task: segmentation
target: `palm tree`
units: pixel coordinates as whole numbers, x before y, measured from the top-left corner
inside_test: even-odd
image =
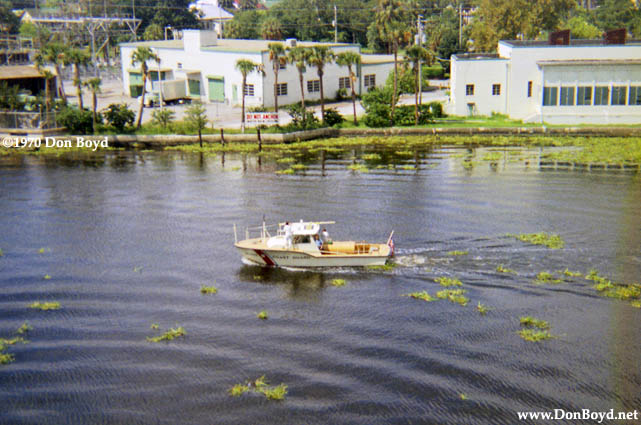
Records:
[[[266,18],[261,26],[261,35],[263,39],[268,40],[282,40],[282,26],[279,20],[275,18],[271,17],[270,18]]]
[[[418,103],[418,98],[419,94],[418,90],[419,84],[419,78],[423,78],[419,74],[419,62],[424,61],[428,66],[432,64],[433,58],[433,54],[429,51],[423,47],[419,45],[415,45],[408,48],[405,53],[405,59],[412,62],[414,70],[415,78],[415,123],[417,126],[419,122]]]
[[[356,100],[355,87],[356,76],[353,71],[352,66],[359,66],[361,62],[361,56],[355,52],[350,51],[344,52],[338,54],[336,61],[337,64],[341,66],[347,66],[349,74],[353,108],[354,124],[357,125],[356,106]]]
[[[326,46],[313,46],[308,62],[311,65],[316,67],[320,82],[320,95],[321,105],[322,121],[325,122],[324,93],[323,83],[324,67],[325,65],[330,64],[334,61],[335,57],[334,53]]]
[[[393,122],[395,107],[397,101],[398,79],[398,51],[402,42],[411,38],[411,32],[408,31],[408,27],[404,21],[406,8],[403,0],[379,0],[375,20],[376,25],[382,38],[388,43],[388,50],[391,50],[394,56],[394,84],[392,98],[391,113],[390,115]]]
[[[137,47],[137,49],[133,52],[131,65],[135,67],[137,63],[141,63],[140,67],[142,78],[142,92],[136,128],[140,129],[143,112],[146,87],[146,82],[149,75],[149,70],[146,62],[152,60],[160,64],[160,58],[148,47]]]
[[[286,62],[284,45],[281,43],[268,43],[269,54],[269,58],[272,62],[275,77],[274,82],[274,90],[275,112],[278,113],[278,77],[280,66]]]
[[[67,100],[62,81],[62,77],[60,65],[68,63],[66,57],[68,49],[64,44],[57,42],[50,42],[43,46],[40,52],[36,58],[36,62],[43,63],[50,63],[54,65],[57,77],[57,90],[64,103],[66,104]]]
[[[76,48],[71,48],[67,53],[67,58],[68,62],[74,65],[74,84],[77,88],[78,104],[80,110],[84,109],[83,108],[82,87],[83,86],[82,82],[80,78],[80,66],[87,66],[90,62],[90,55],[84,50]]]
[[[96,129],[97,115],[97,94],[101,93],[101,79],[97,77],[90,79],[83,84],[89,89],[92,94],[92,122],[93,132],[95,133]]]
[[[248,74],[259,69],[259,65],[249,60],[245,59],[239,59],[236,63],[236,69],[241,73],[242,77],[242,108],[241,127],[244,132],[245,124],[245,95],[246,81]]]
[[[35,57],[35,63],[36,67],[45,79],[45,109],[48,114],[51,107],[51,105],[50,81],[55,77],[53,73],[47,69],[44,68],[44,58],[42,54],[38,53]]]
[[[311,52],[309,48],[307,48],[300,46],[299,46],[288,49],[287,58],[289,62],[295,65],[297,69],[299,74],[299,78],[301,94],[301,103],[303,111],[305,111],[305,102],[304,83],[304,79],[303,75],[306,71],[306,66],[308,63],[309,56]]]

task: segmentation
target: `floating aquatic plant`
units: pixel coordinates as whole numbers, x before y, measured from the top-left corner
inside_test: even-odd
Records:
[[[442,286],[446,287],[457,286],[462,286],[462,282],[458,279],[454,278],[442,277],[438,277],[440,278],[433,279]]]
[[[553,337],[548,331],[533,329],[523,329],[517,332],[522,339],[532,342],[537,342],[548,339],[553,338]]]
[[[443,290],[436,293],[437,298],[442,299],[446,299],[453,303],[457,303],[463,306],[467,305],[469,299],[463,295],[467,290],[459,289],[457,290]]]
[[[540,284],[556,284],[564,282],[560,279],[556,279],[551,273],[547,272],[541,272],[537,274],[536,278],[535,283]]]
[[[151,323],[150,329],[154,330],[158,330],[159,328],[159,324],[155,323],[153,323],[152,325]]]
[[[242,168],[239,166],[235,166],[231,168],[231,171],[238,171]]]
[[[364,160],[371,161],[376,161],[381,160],[381,156],[379,154],[373,153],[371,154],[366,154],[362,156],[363,161]]]
[[[460,399],[464,401],[468,399],[468,396],[466,394],[462,393],[459,394]]]
[[[48,274],[47,274],[42,278],[46,280],[52,279],[50,278],[52,277]]]
[[[429,302],[437,300],[438,299],[433,297],[426,291],[422,291],[420,292],[415,292],[403,295],[403,296],[407,296],[415,299],[419,299],[424,301]]]
[[[250,382],[246,385],[241,384],[237,384],[229,390],[230,395],[238,397],[250,391],[262,394],[269,400],[284,400],[288,386],[282,383],[277,386],[269,386],[264,375],[252,382]]]
[[[177,328],[172,328],[168,331],[160,336],[154,337],[147,337],[147,341],[152,342],[170,341],[182,336],[186,334],[184,329],[182,326]]]
[[[277,163],[288,164],[296,162],[296,161],[294,158],[290,157],[283,157],[285,158],[281,158],[276,161]]]
[[[263,278],[263,276],[259,275],[253,275],[253,279],[259,281],[257,280],[262,280]]]
[[[550,326],[548,322],[543,320],[537,319],[531,316],[524,316],[520,318],[520,324],[521,326],[538,328],[539,329],[548,329],[551,327]]]
[[[283,175],[291,175],[295,174],[295,170],[291,169],[293,168],[287,168],[289,169],[281,170],[276,171],[276,174]]]
[[[347,167],[347,168],[351,170],[360,172],[365,173],[369,172],[369,170],[365,165],[361,164],[352,164]]]
[[[489,310],[489,308],[479,302],[478,301],[477,307],[477,311],[482,315],[486,315]]]
[[[483,156],[482,159],[484,161],[490,161],[492,162],[501,160],[503,158],[503,154],[499,152],[490,152]]]
[[[519,336],[526,341],[535,342],[553,338],[549,331],[550,326],[548,322],[543,320],[537,319],[531,316],[524,316],[520,318],[520,325],[525,328],[518,331]]]
[[[14,361],[16,359],[15,358],[12,354],[1,352],[0,353],[0,364],[8,364]]]
[[[543,232],[538,233],[524,234],[509,234],[506,236],[513,237],[524,242],[536,245],[543,245],[549,248],[554,249],[560,249],[564,247],[564,242],[561,237],[557,234],[550,234]]]
[[[38,253],[42,254],[45,253],[46,249],[44,248],[40,248],[38,251]]]
[[[0,351],[1,351],[5,350],[7,346],[14,345],[18,343],[21,343],[26,344],[28,341],[21,337],[15,337],[10,339],[0,338]]]
[[[266,311],[265,310],[261,310],[257,315],[258,318],[264,320],[268,319],[268,315]]]
[[[59,302],[33,302],[33,303],[29,305],[29,308],[37,309],[45,311],[50,310],[56,310],[60,308],[61,306]]]
[[[468,251],[464,251],[454,250],[455,251],[450,251],[449,250],[448,255],[453,256],[459,256],[468,255],[469,253]]]
[[[304,170],[308,167],[306,165],[302,164],[295,164],[291,166],[292,169],[297,170]]]
[[[26,322],[25,322],[18,328],[17,333],[20,334],[24,334],[34,329],[33,328],[33,327]]]
[[[584,275],[580,272],[571,271],[567,268],[563,271],[559,272],[559,273],[569,277],[581,277]]]
[[[401,169],[406,170],[416,170],[416,167],[413,165],[404,165],[400,167]]]
[[[343,279],[333,279],[331,283],[332,283],[332,285],[337,287],[344,286],[346,283],[347,282]]]
[[[229,390],[229,392],[232,396],[237,397],[250,390],[250,389],[247,385],[237,384]]]
[[[216,287],[212,286],[207,286],[203,285],[200,289],[201,294],[216,294],[218,290]]]
[[[141,273],[143,268],[144,267],[134,267],[133,271],[137,273]]]
[[[496,271],[500,273],[505,273],[516,274],[516,271],[513,270],[505,267],[503,265],[499,265],[498,267],[497,265]]]

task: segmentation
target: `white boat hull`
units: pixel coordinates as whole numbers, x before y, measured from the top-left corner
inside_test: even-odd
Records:
[[[361,255],[357,254],[351,255],[347,254],[329,255],[314,255],[301,251],[295,251],[284,249],[259,249],[247,248],[236,246],[245,261],[261,266],[305,268],[318,267],[358,267],[380,265],[385,265],[388,255]]]

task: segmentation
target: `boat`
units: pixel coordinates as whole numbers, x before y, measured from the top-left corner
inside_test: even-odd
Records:
[[[339,241],[331,240],[322,237],[321,230],[324,226],[336,223],[332,221],[307,222],[302,221],[291,223],[281,223],[250,228],[245,229],[245,239],[239,241],[237,236],[236,225],[234,225],[235,246],[241,254],[243,262],[254,265],[277,267],[309,268],[314,267],[342,267],[383,266],[393,254],[393,230],[386,243],[376,243],[353,241]],[[251,238],[250,235],[260,233],[258,237]],[[325,239],[324,243],[317,242],[317,239]]]

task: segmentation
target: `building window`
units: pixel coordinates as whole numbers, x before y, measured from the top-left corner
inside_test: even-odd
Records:
[[[244,95],[247,96],[254,96],[254,85],[252,84],[245,84],[244,91]]]
[[[473,84],[469,84],[467,85],[466,86],[466,95],[469,96],[474,95],[474,86]]]
[[[629,93],[629,105],[641,105],[641,86],[630,86]]]
[[[528,81],[527,86],[527,96],[528,98],[532,97],[532,81]]]
[[[279,83],[277,86],[277,95],[280,96],[285,96],[288,94],[287,89],[287,83]]]
[[[543,92],[543,106],[557,106],[558,89],[557,87],[544,87]]]
[[[350,77],[340,77],[339,80],[339,89],[350,89],[351,85],[350,84]]]
[[[592,87],[578,87],[577,92],[577,105],[591,105],[592,95]]]
[[[493,84],[492,87],[492,95],[500,95],[501,84]]]
[[[574,104],[574,100],[575,88],[573,87],[561,87],[560,94],[560,105],[569,106],[573,106]]]
[[[320,80],[308,80],[307,83],[307,89],[309,93],[318,92],[320,91]]]
[[[612,89],[612,94],[611,105],[626,105],[626,87],[622,86],[613,86]]]
[[[594,101],[594,105],[608,105],[609,93],[609,87],[605,86],[596,86],[595,89]]]
[[[178,62],[176,67],[179,69],[182,69],[182,63]]]
[[[364,84],[365,88],[374,88],[376,85],[375,78],[375,74],[371,74],[369,75],[365,75],[364,78]]]

